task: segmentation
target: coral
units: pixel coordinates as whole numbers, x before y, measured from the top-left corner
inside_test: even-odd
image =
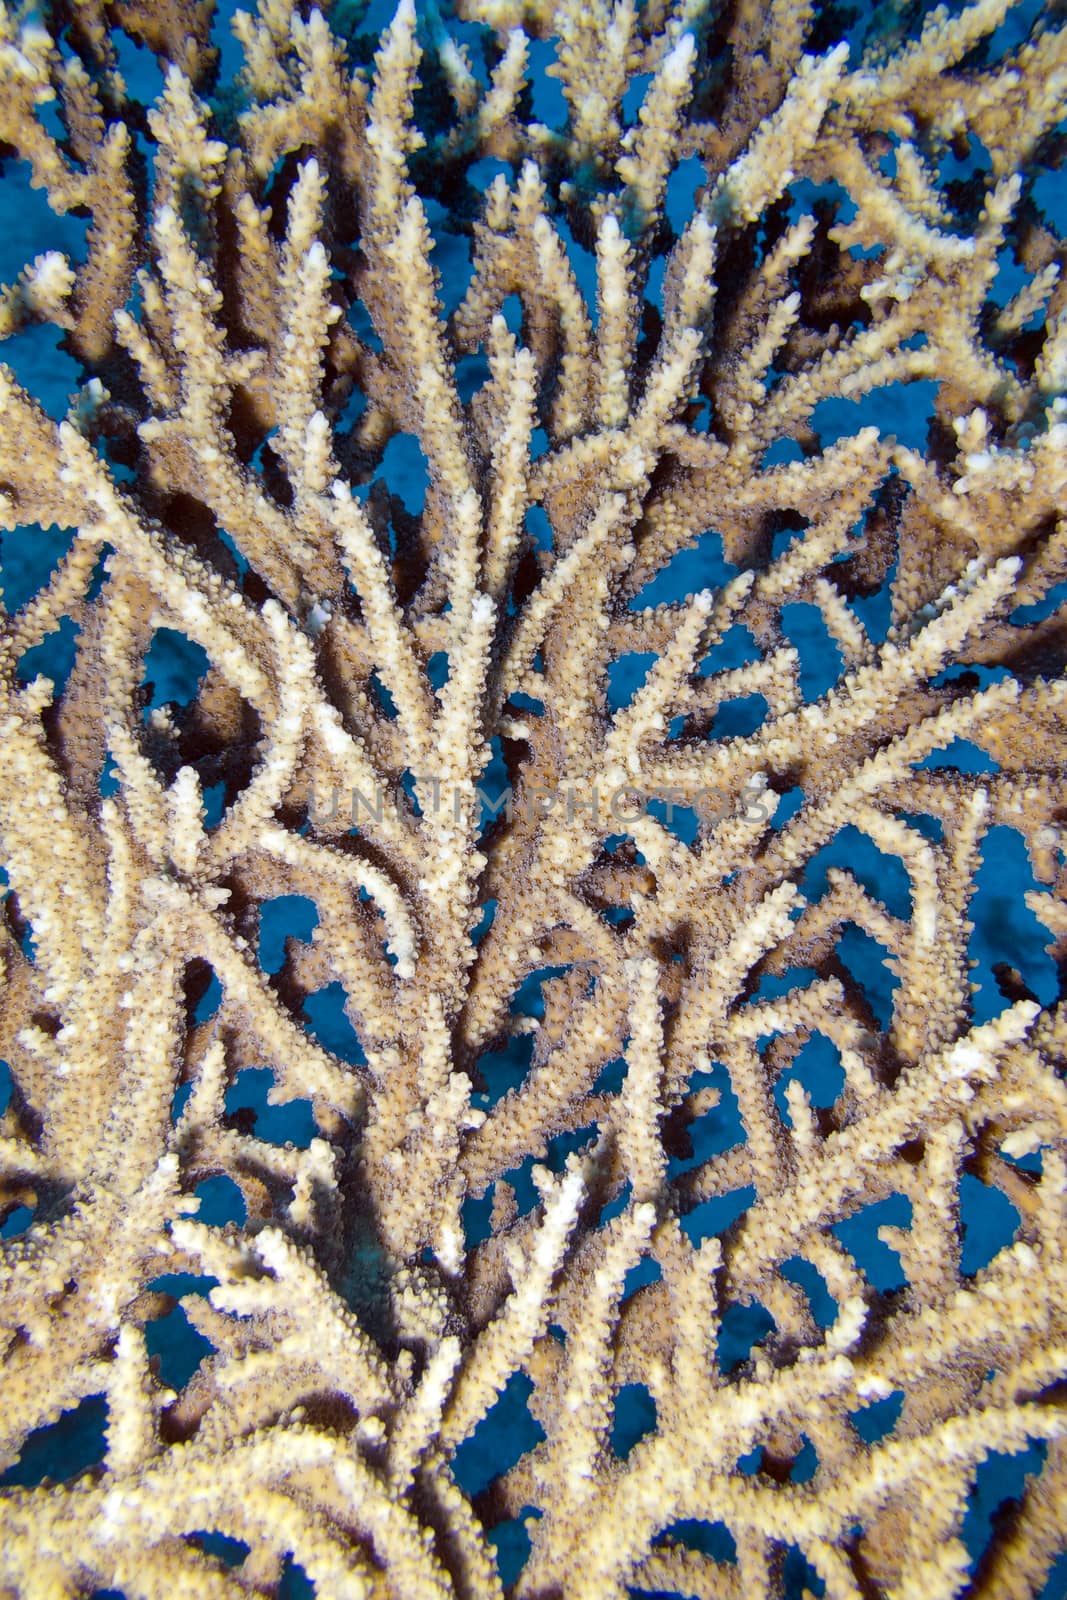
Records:
[[[374,50],[358,5],[237,12],[241,73],[223,85],[210,0],[60,0],[0,14],[0,156],[87,228],[84,260],[42,252],[0,294],[0,338],[51,324],[83,376],[60,422],[0,363],[0,523],[25,539],[67,529],[67,546],[43,589],[3,614],[0,823],[6,876],[0,1040],[12,1083],[0,1130],[1,1593],[21,1596],[289,1594],[298,1567],[320,1595],[608,1600],[648,1592],[742,1600],[809,1590],[840,1600],[1037,1596],[1062,1550],[1067,1495],[1066,1022],[1057,994],[1009,965],[977,990],[968,918],[990,829],[1015,830],[1053,965],[1067,957],[1062,790],[1067,546],[1067,287],[1046,188],[1062,159],[1067,43],[1054,6],[1014,29],[1008,0],[978,0],[957,13],[886,3],[868,25],[809,0],[586,0],[404,0]],[[102,1447],[82,1471],[36,1482],[26,1463],[50,1426],[98,1408]],[[964,1523],[984,1462],[1013,1455],[1031,1465],[976,1561]],[[978,1265],[964,1248],[968,1184],[1010,1211],[1015,1230]],[[154,694],[151,660],[177,634],[202,665],[188,697]],[[826,409],[886,390],[900,425],[833,430]],[[562,104],[554,127],[534,114],[530,62],[552,49]],[[853,935],[880,948],[893,993],[878,1005],[848,952]],[[468,242],[470,280],[447,313],[434,256]],[[869,1215],[901,1271],[887,1286],[848,1231]],[[823,635],[830,674],[813,687],[790,607]],[[470,1464],[505,1415],[522,1419],[487,1483]],[[148,104],[127,82],[139,53],[157,57],[162,89]],[[264,950],[295,895],[315,928]],[[62,628],[77,639],[70,672],[38,667]],[[166,1330],[198,1334],[199,1362],[178,1372]],[[402,469],[418,445],[428,484],[416,511]],[[879,899],[862,865],[872,856],[904,887]],[[838,1074],[816,1091],[813,1051]]]

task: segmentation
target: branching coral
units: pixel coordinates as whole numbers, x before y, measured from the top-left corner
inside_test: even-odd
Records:
[[[218,92],[210,5],[77,2],[0,20],[0,154],[24,163],[56,211],[91,215],[85,261],[42,254],[0,296],[0,336],[52,322],[86,378],[58,425],[0,365],[0,515],[7,530],[56,524],[72,537],[46,586],[2,621],[3,1046],[12,1086],[0,1133],[3,1239],[0,1589],[13,1595],[276,1593],[294,1562],[323,1596],[752,1597],[788,1592],[794,1563],[832,1600],[1036,1596],[1060,1552],[1067,1495],[1066,1022],[1011,971],[993,1013],[975,1014],[968,913],[987,831],[1005,825],[1023,836],[1054,957],[1067,955],[1062,842],[1067,323],[1062,246],[1038,184],[1062,160],[1067,41],[1051,13],[1002,42],[1008,0],[875,17],[867,45],[831,7],[461,0],[456,16],[404,0],[373,55],[353,21],[267,0],[232,24],[245,54],[237,85]],[[869,426],[824,443],[817,406],[920,380],[935,394],[926,450]],[[102,1458],[77,1477],[32,1484],[19,1466],[36,1432],[100,1395],[107,1411]],[[1038,1445],[1044,1457],[975,1567],[962,1534],[982,1461]],[[519,1385],[537,1440],[476,1495],[460,1467],[477,1429]],[[1016,1232],[977,1272],[962,1261],[961,1182],[969,1177],[1015,1207]],[[207,663],[189,703],[150,704],[144,660],[162,628],[198,645]],[[896,911],[840,864],[812,891],[818,853],[851,828],[908,882]],[[847,1248],[841,1225],[895,1196],[911,1220],[881,1229],[905,1282],[882,1290]],[[310,1102],[314,1135],[281,1143],[233,1098],[242,1073],[268,1068],[271,1105]],[[439,211],[473,241],[470,284],[446,316],[430,230]],[[311,900],[318,926],[270,972],[258,944],[276,898]],[[799,602],[820,620],[838,668],[813,694],[783,612]],[[714,530],[723,581],[657,604],[653,587]],[[530,42],[553,39],[566,120],[550,129],[532,116]],[[842,950],[852,928],[883,949],[895,989],[881,1018]],[[157,1356],[176,1298],[207,1353],[169,1389]],[[166,81],[148,110],[127,90],[116,28],[158,55]],[[392,440],[417,440],[429,482],[417,514],[397,494]],[[26,666],[66,617],[77,625],[76,659],[64,684]],[[352,1047],[314,1036],[310,1000],[340,984]],[[821,1039],[841,1068],[832,1104],[815,1104],[800,1058]],[[223,1176],[240,1190],[241,1219],[214,1226],[195,1191]],[[703,171],[691,217],[669,221],[672,172],[695,157]],[[636,1384],[655,1418],[627,1452],[616,1424]],[[763,1337],[731,1359],[727,1332],[744,1308],[764,1312]],[[984,772],[930,759],[962,739],[986,755]],[[735,1143],[706,1137],[722,1096],[740,1113]],[[741,696],[763,707],[748,733],[717,720]],[[633,655],[651,665],[621,705],[613,685]],[[522,1568],[496,1559],[509,1528],[530,1542]],[[997,278],[1010,254],[1020,283],[1003,304]],[[723,664],[727,637],[747,639],[748,662]],[[228,1566],[206,1535],[241,1541]]]

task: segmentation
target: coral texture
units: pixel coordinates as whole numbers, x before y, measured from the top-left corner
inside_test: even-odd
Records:
[[[1063,154],[1067,43],[1055,6],[1015,24],[1008,0],[930,11],[886,3],[868,23],[813,0],[472,0],[401,7],[376,43],[357,3],[320,11],[271,0],[232,19],[244,64],[223,84],[211,0],[50,0],[0,11],[0,157],[87,229],[84,260],[47,250],[0,292],[0,337],[57,327],[84,380],[58,424],[0,363],[0,522],[69,532],[47,584],[2,617],[0,830],[6,874],[0,1043],[11,1077],[1,1131],[0,1593],[21,1597],[290,1595],[604,1600],[648,1593],[741,1600],[807,1592],[844,1600],[1038,1596],[1062,1550],[1067,1509],[1067,1013],[1033,976],[1004,963],[977,1011],[969,912],[988,831],[1014,829],[1054,971],[1067,955],[1062,846],[1067,576],[1067,286],[1048,191]],[[975,1547],[972,1491],[990,1457],[1026,1460],[1010,1505]],[[52,1429],[100,1418],[100,1448],[81,1470],[30,1470]],[[901,427],[827,431],[826,408],[891,387]],[[174,640],[201,664],[190,696],[155,695],[151,662]],[[962,1196],[979,1191],[1012,1220],[998,1247],[974,1253]],[[434,243],[470,249],[470,280],[446,315]],[[537,119],[530,81],[548,58],[561,95],[553,127]],[[900,1272],[884,1280],[854,1240],[866,1216]],[[879,1000],[848,952],[876,946],[893,983]],[[149,104],[128,89],[131,64],[157,58],[162,90]],[[824,638],[822,683],[795,642],[797,615]],[[69,672],[39,672],[56,634],[76,640]],[[876,897],[862,864],[875,857],[900,891]],[[279,916],[314,921],[269,956]],[[402,468],[420,453],[427,476],[418,508]]]

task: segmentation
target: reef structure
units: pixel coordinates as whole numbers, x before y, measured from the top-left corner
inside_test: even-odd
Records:
[[[5,870],[0,1043],[10,1082],[0,1127],[0,1594],[281,1595],[617,1600],[644,1593],[740,1600],[811,1593],[841,1600],[1040,1596],[1067,1542],[1067,1349],[1064,816],[1067,296],[1051,186],[1064,156],[1067,44],[1057,5],[1017,20],[1007,0],[929,11],[888,3],[867,20],[801,0],[403,2],[377,41],[356,4],[320,11],[270,0],[231,19],[243,64],[224,82],[211,0],[65,0],[0,12],[0,158],[86,231],[83,258],[45,249],[0,294],[0,520],[10,542],[67,535],[47,582],[2,615],[0,836]],[[1040,976],[1008,962],[976,981],[969,914],[993,829],[1017,839],[1047,948]],[[20,340],[56,328],[82,379],[62,420],[19,377]],[[1024,1461],[1009,1503],[978,1538],[974,1495],[990,1460]],[[829,425],[827,408],[888,392],[899,427]],[[186,694],[157,694],[153,674],[167,646],[196,665]],[[986,1251],[967,1211],[979,1195],[1010,1221]],[[855,1240],[865,1217],[899,1272],[881,1276]],[[552,126],[534,114],[546,59],[561,93]],[[851,953],[858,938],[893,980],[879,997]],[[140,99],[127,80],[154,57],[160,92]],[[470,267],[448,306],[436,258]],[[97,1430],[97,1448],[71,1468],[62,1441]],[[816,683],[798,620],[824,641]]]

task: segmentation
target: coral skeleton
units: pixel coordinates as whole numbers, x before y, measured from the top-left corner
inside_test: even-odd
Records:
[[[1061,10],[980,0],[953,11],[888,0],[866,19],[814,0],[403,0],[379,38],[364,28],[366,5],[264,1],[231,17],[241,66],[224,81],[213,0],[46,0],[0,8],[0,159],[86,242],[37,254],[0,293],[0,520],[6,542],[65,540],[46,582],[2,612],[0,1046],[11,1080],[0,1127],[0,1595],[492,1600],[1039,1597],[1067,1546],[1067,1040],[1063,718],[1067,712],[1067,285],[1051,193],[1066,150],[1067,44]],[[974,896],[993,830],[1013,830],[1045,966],[975,979]],[[81,376],[61,418],[32,393],[18,351],[50,327]],[[1010,1501],[976,1543],[973,1513],[983,1471],[1017,1459]],[[199,662],[188,694],[157,694],[153,673],[167,644]],[[983,1255],[965,1203],[977,1191],[1012,1220]],[[97,1418],[98,1449],[70,1466],[55,1440]],[[880,1274],[855,1241],[864,1220],[899,1274]],[[878,995],[855,959],[855,941],[877,950]],[[816,685],[796,618],[823,640]],[[537,116],[547,59],[559,112]],[[155,61],[158,94],[133,83]]]

